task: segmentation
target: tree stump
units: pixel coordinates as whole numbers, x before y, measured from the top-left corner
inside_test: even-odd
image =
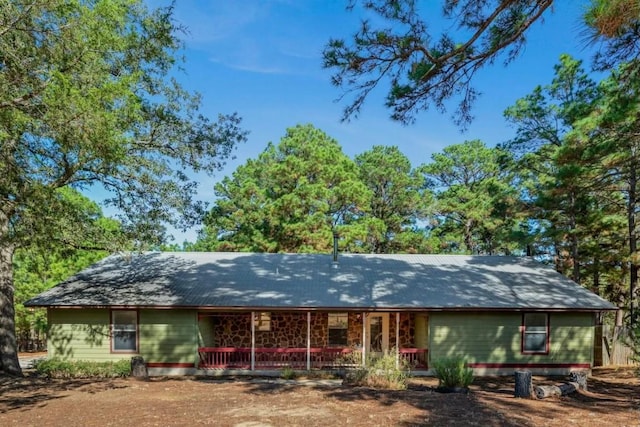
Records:
[[[532,373],[529,371],[515,371],[515,389],[514,396],[522,398],[531,398],[532,392],[533,391],[532,384]]]
[[[574,392],[578,389],[578,384],[573,382],[566,383],[556,386],[537,386],[534,388],[537,399],[541,399],[553,396],[562,396],[570,394]]]
[[[148,380],[148,372],[146,364],[142,356],[135,356],[131,358],[131,376],[138,379],[144,380]]]
[[[587,390],[587,378],[588,372],[586,371],[575,371],[570,373],[569,378],[570,378],[570,382],[573,382],[578,384],[580,390],[588,391]]]

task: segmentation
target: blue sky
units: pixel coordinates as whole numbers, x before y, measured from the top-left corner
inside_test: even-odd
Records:
[[[476,74],[475,86],[483,93],[474,106],[475,119],[466,132],[462,134],[448,116],[431,111],[419,115],[414,125],[404,126],[389,119],[389,113],[384,107],[385,85],[372,95],[358,118],[347,123],[340,123],[344,103],[335,102],[342,92],[330,83],[331,70],[321,68],[321,51],[330,37],[347,37],[356,31],[363,15],[361,11],[349,12],[344,9],[346,1],[330,0],[177,0],[175,10],[176,20],[187,27],[184,73],[177,76],[185,87],[203,94],[203,113],[215,117],[219,113],[238,112],[243,118],[243,127],[250,132],[248,141],[237,148],[234,159],[214,177],[199,176],[199,198],[212,203],[214,199],[213,185],[249,158],[254,158],[271,142],[278,143],[286,129],[299,123],[310,123],[338,140],[346,154],[352,157],[377,145],[397,145],[415,166],[429,161],[432,154],[449,145],[477,138],[491,146],[510,139],[514,132],[503,119],[503,111],[521,97],[531,92],[536,85],[549,83],[553,76],[553,67],[563,52],[588,61],[590,54],[581,35],[580,16],[586,1],[561,0],[545,14],[544,22],[537,22],[528,35],[528,42],[519,58],[505,68],[500,62]],[[423,0],[421,9],[434,18],[426,20],[441,29],[454,28],[452,23],[443,21],[439,14],[441,1]],[[177,243],[195,240],[196,228],[185,233],[173,232]],[[150,5],[167,5],[164,0],[149,0]]]

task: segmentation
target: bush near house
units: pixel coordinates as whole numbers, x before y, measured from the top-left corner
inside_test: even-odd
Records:
[[[282,370],[280,375],[282,379],[289,380],[296,379],[297,375],[296,371],[291,367],[287,366],[282,369]]]
[[[364,386],[383,389],[398,390],[403,390],[407,388],[407,381],[410,375],[410,370],[406,363],[401,361],[400,366],[396,366],[396,358],[395,351],[391,351],[381,356],[370,356],[367,361],[366,367],[361,367],[348,371],[345,376],[344,383],[355,386]]]
[[[34,363],[34,367],[39,374],[48,378],[111,378],[126,377],[130,375],[131,371],[130,360],[123,360],[112,362],[72,361],[55,358],[51,358],[38,361]]]
[[[436,360],[432,364],[432,368],[439,381],[439,385],[438,388],[445,389],[467,388],[473,381],[473,370],[465,365],[466,363],[464,359],[460,357],[453,358],[445,358]]]

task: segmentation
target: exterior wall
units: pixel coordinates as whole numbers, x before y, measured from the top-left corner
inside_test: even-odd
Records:
[[[197,357],[197,339],[198,333],[196,311],[192,310],[139,310],[139,353],[148,364],[189,364],[193,365]]]
[[[523,354],[521,350],[521,335],[522,313],[448,313],[432,312],[429,318],[430,333],[429,338],[429,357],[432,362],[440,358],[461,356],[475,368],[499,369],[503,368],[512,370],[518,367],[540,367],[548,372],[556,367],[569,369],[590,367],[593,361],[594,317],[593,313],[549,313],[549,354]]]
[[[112,354],[110,348],[111,344],[110,335],[110,311],[106,309],[48,309],[48,316],[49,329],[48,334],[48,357],[55,357],[67,359],[98,361],[118,360],[131,357],[131,354],[116,353]]]
[[[511,372],[518,367],[553,369],[553,368],[590,367],[593,363],[594,317],[593,313],[549,313],[549,353],[528,355],[521,352],[522,313],[460,313],[430,312],[428,323],[429,357],[431,361],[444,357],[461,356],[476,369],[507,369]],[[198,321],[196,310],[140,310],[138,331],[139,353],[148,363],[157,367],[192,367],[197,358],[197,346],[251,347],[251,326],[249,313],[225,314]],[[110,309],[49,309],[49,332],[48,349],[50,357],[97,361],[129,359],[132,353],[111,353],[109,328]],[[256,347],[306,347],[307,314],[302,312],[271,312],[271,331],[256,331]],[[327,313],[312,312],[312,347],[327,347]],[[415,347],[415,314],[401,313],[400,318],[400,347]],[[359,347],[362,341],[362,313],[349,313],[348,346]],[[395,313],[390,318],[390,346],[395,345]]]
[[[416,315],[413,313],[400,313],[399,344],[399,348],[416,348],[415,337],[415,321]],[[389,344],[390,348],[397,347],[396,338],[396,313],[390,313],[389,320]]]
[[[215,347],[216,345],[214,338],[215,337],[214,332],[213,323],[210,317],[204,316],[200,316],[198,313],[198,347]]]
[[[350,312],[348,315],[348,346],[355,348],[361,348],[363,344],[362,343],[362,336],[363,328],[362,313],[357,313]],[[328,314],[324,323],[327,329]]]
[[[49,326],[48,345],[48,357],[58,357],[66,359],[100,361],[128,359],[134,355],[139,354],[150,364],[193,364],[197,357],[197,335],[196,312],[189,310],[140,310],[138,314],[138,333],[139,353],[112,353],[110,333],[110,309],[50,309],[48,313]]]
[[[251,347],[251,321],[249,313],[201,313],[201,318],[199,322],[199,340],[204,346],[219,347]],[[255,347],[268,348],[286,347],[293,348],[303,348],[307,346],[307,312],[271,312],[271,327],[269,331],[255,331]],[[328,347],[328,313],[318,312],[311,312],[311,347]],[[361,345],[362,339],[362,324],[361,315],[356,313],[348,313],[348,346],[356,347]]]

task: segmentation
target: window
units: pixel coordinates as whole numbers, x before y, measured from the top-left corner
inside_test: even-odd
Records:
[[[328,318],[328,346],[347,346],[347,337],[348,317],[348,313],[329,313]]]
[[[136,310],[115,310],[111,312],[112,328],[112,351],[117,352],[137,352],[138,347],[137,332],[137,328],[138,322]]]
[[[254,319],[255,331],[271,331],[271,312],[261,312],[256,314]]]
[[[525,313],[523,317],[522,340],[522,353],[544,354],[548,354],[549,336],[549,317],[547,313]]]

